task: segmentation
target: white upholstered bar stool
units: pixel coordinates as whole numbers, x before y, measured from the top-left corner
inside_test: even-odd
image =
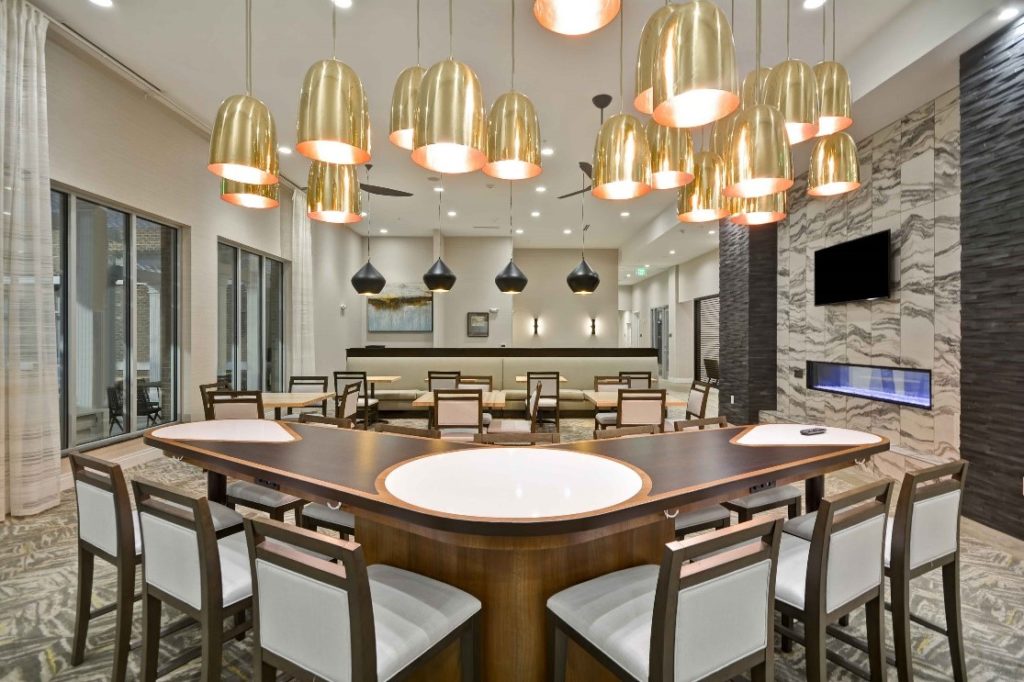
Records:
[[[312,531],[316,531],[320,528],[326,528],[338,532],[342,537],[355,535],[355,519],[352,513],[341,507],[340,503],[336,506],[314,502],[310,502],[303,507],[298,519],[297,525]],[[311,423],[328,428],[336,428],[349,429],[355,428],[354,422],[349,419],[339,418],[326,418],[315,415],[303,414],[300,421]],[[358,383],[353,383],[343,389],[349,393],[348,399],[353,406],[357,404],[358,396]]]
[[[731,515],[729,510],[719,504],[713,504],[705,507],[677,514],[674,520],[675,534],[677,539],[681,539],[688,534],[710,529],[721,529],[729,526],[731,522]],[[690,432],[713,428],[725,428],[728,424],[725,417],[679,420],[673,421],[673,431],[678,432]]]
[[[886,517],[893,488],[892,480],[883,480],[823,500],[817,514],[810,541],[785,533],[781,544],[775,592],[776,608],[782,615],[782,624],[775,627],[783,637],[783,650],[789,650],[791,640],[805,645],[808,682],[823,682],[827,681],[826,659],[870,680],[884,680],[886,675],[883,566]],[[870,668],[867,672],[826,648],[826,627],[862,606],[866,607]],[[802,637],[792,628],[793,618],[804,622],[804,633]]]
[[[568,637],[573,640],[622,680],[649,681],[728,681],[741,672],[751,671],[754,682],[771,680],[774,662],[772,629],[774,584],[782,521],[770,520],[743,524],[695,538],[666,544],[661,565],[642,565],[618,571],[575,585],[552,596],[548,601],[548,680],[564,681]]]
[[[475,597],[447,584],[388,565],[366,565],[361,546],[269,520],[251,519],[246,522],[254,599],[254,671],[256,681],[274,680],[279,669],[298,679],[370,681],[398,679],[458,639],[462,681],[478,680],[478,620],[481,604]]]
[[[435,428],[440,431],[441,438],[445,440],[472,442],[476,434],[485,432],[482,414],[482,393],[477,390],[464,390],[455,389],[451,390],[434,390]]]
[[[194,652],[179,654],[158,671],[161,607],[166,603],[198,622],[201,628],[201,679],[205,682],[213,682],[221,678],[223,642],[241,636],[252,626],[245,613],[251,604],[251,579],[244,533],[235,533],[217,540],[208,500],[150,481],[137,479],[132,482],[140,521],[143,552],[143,642],[142,679],[148,682],[194,658]],[[234,615],[234,625],[227,631],[223,630],[224,618]]]

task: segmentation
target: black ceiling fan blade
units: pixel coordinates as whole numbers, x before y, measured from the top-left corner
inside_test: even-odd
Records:
[[[391,188],[373,185],[365,183],[360,183],[360,188],[369,193],[385,196],[396,197],[409,197],[414,195],[411,193]]]
[[[585,162],[579,162],[579,167],[587,177],[592,179],[593,175],[593,167],[591,163],[583,161]]]
[[[578,190],[574,192],[557,197],[559,199],[563,199],[568,198],[579,195],[591,190],[593,186],[588,186],[588,187]]]

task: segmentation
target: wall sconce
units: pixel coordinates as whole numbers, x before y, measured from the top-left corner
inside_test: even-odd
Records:
[[[533,333],[535,336],[539,334],[539,318],[534,316],[533,321]]]
[[[596,335],[596,318],[591,318],[590,321],[590,333],[592,336]]]

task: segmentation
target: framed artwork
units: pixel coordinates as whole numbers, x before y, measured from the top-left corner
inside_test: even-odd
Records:
[[[387,283],[381,293],[367,299],[367,331],[371,333],[421,333],[433,331],[433,294],[421,283]]]
[[[467,337],[489,337],[489,312],[469,312],[467,315]]]

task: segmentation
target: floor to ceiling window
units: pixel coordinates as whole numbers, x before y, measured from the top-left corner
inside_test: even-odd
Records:
[[[54,260],[62,437],[62,448],[88,445],[177,419],[178,382],[178,234],[175,228],[71,192],[52,190],[51,201],[54,242]]]
[[[218,360],[217,369],[218,379],[239,390],[255,390],[278,391],[283,390],[284,310],[284,265],[281,261],[226,243],[218,243],[218,284],[217,289],[218,311]]]

